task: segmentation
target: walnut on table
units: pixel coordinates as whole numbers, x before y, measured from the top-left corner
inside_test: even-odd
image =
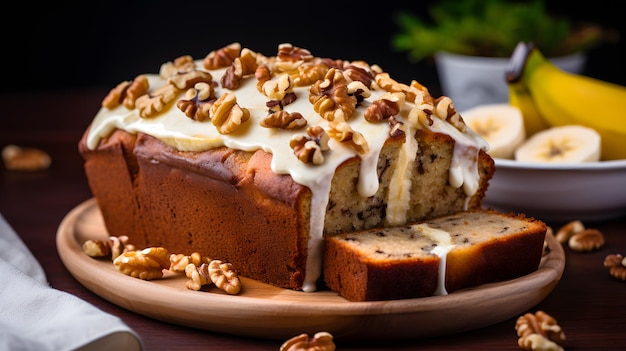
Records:
[[[304,333],[294,337],[284,342],[279,349],[281,351],[334,351],[336,348],[332,334],[325,332],[318,332],[311,338],[308,334]]]
[[[603,263],[604,267],[608,268],[611,276],[622,281],[626,281],[626,259],[620,254],[611,254],[606,256]]]
[[[562,351],[566,340],[564,332],[555,319],[544,311],[539,310],[535,314],[531,313],[527,313],[519,317],[516,321],[515,327],[518,337],[519,335],[518,344],[524,350],[540,351]]]
[[[10,170],[25,171],[36,171],[48,169],[51,163],[51,158],[48,153],[40,149],[31,147],[22,147],[11,144],[3,147],[1,156],[5,167]]]
[[[606,243],[603,235],[598,229],[586,228],[584,224],[579,220],[574,220],[562,226],[556,233],[556,240],[563,244],[567,243],[571,250],[581,252],[592,251],[600,248]]]

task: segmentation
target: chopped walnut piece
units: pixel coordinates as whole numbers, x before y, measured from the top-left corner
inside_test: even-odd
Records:
[[[283,99],[287,94],[293,91],[293,85],[290,76],[286,74],[282,74],[275,77],[265,81],[259,86],[261,82],[259,79],[259,84],[257,84],[257,87],[261,93],[270,98],[270,99],[279,100]]]
[[[604,267],[609,268],[609,272],[611,276],[622,281],[626,281],[626,259],[620,254],[612,254],[606,256],[603,263]]]
[[[210,109],[214,101],[216,100],[213,85],[207,83],[201,82],[195,84],[194,88],[188,89],[186,93],[186,99],[179,100],[176,105],[187,117],[199,121],[203,121],[210,118]]]
[[[188,55],[184,55],[175,59],[174,62],[167,62],[161,65],[159,73],[160,77],[164,79],[167,79],[176,75],[182,72],[186,72],[194,70],[196,66],[192,56]]]
[[[230,66],[222,77],[221,83],[224,88],[231,89],[237,89],[240,85],[242,79],[247,75],[254,74],[258,66],[257,61],[257,54],[249,49],[245,48],[242,49],[239,57],[235,58]]]
[[[208,72],[194,69],[189,71],[179,73],[173,76],[168,79],[168,83],[173,84],[177,88],[181,90],[188,89],[192,87],[196,84],[202,82],[206,83],[210,85],[212,82],[212,75]]]
[[[371,92],[369,88],[365,86],[366,85],[359,81],[352,81],[354,82],[350,82],[347,86],[349,96],[355,96],[357,105],[361,103],[362,101],[371,96]]]
[[[392,137],[399,137],[405,135],[406,135],[405,128],[403,122],[399,121],[393,116],[389,117],[388,122],[390,127],[389,136]]]
[[[107,240],[88,240],[83,243],[82,248],[84,253],[91,257],[98,258],[107,257],[113,260],[118,257],[122,253],[135,250],[134,245],[129,244],[129,240],[128,236],[123,235],[121,236],[109,236]]]
[[[368,89],[372,89],[372,84],[374,81],[374,73],[370,70],[369,66],[366,62],[362,61],[355,61],[348,64],[343,68],[344,74],[350,81],[358,81],[365,85]]]
[[[108,109],[112,109],[122,104],[128,109],[135,109],[135,102],[138,97],[148,92],[149,84],[147,77],[144,75],[139,75],[132,81],[125,81],[119,84],[109,92],[102,102],[102,106]]]
[[[406,96],[406,101],[413,102],[417,105],[425,102],[432,106],[434,100],[429,93],[427,88],[414,80],[412,81],[410,86],[396,81],[390,77],[388,73],[379,73],[375,75],[375,81],[378,86],[385,91],[393,93],[396,92],[403,92]],[[432,113],[432,109],[428,113]]]
[[[173,101],[176,97],[179,91],[174,85],[166,84],[150,93],[142,95],[136,100],[135,105],[139,112],[139,115],[143,118],[150,118],[162,111],[166,105]]]
[[[138,251],[128,251],[123,253],[113,260],[114,264],[119,271],[127,275],[144,280],[149,280],[162,278],[164,269],[169,269],[170,265],[168,250],[162,247],[151,247]]]
[[[220,134],[228,134],[233,132],[249,119],[250,113],[248,109],[239,107],[235,94],[229,93],[225,93],[214,102],[210,109],[210,114],[212,119],[212,123],[217,129]]]
[[[292,45],[288,43],[284,43],[279,45],[277,54],[276,59],[275,66],[278,70],[282,72],[286,72],[294,70],[305,62],[309,62],[313,60],[314,56],[308,50],[298,47]]]
[[[203,263],[208,263],[212,260],[208,257],[204,256],[197,252],[193,252],[193,253],[189,255],[179,254],[170,254],[169,261],[170,259],[170,266],[169,270],[175,272],[180,273],[185,272],[185,269],[188,264],[192,264],[199,267]]]
[[[274,112],[262,120],[260,124],[262,127],[269,128],[294,129],[302,128],[307,125],[307,120],[298,112],[289,113],[289,112],[282,110],[280,111]]]
[[[599,230],[595,229],[585,229],[572,235],[568,242],[569,247],[573,250],[581,252],[584,251],[592,251],[600,248],[604,245],[605,241],[603,234]]]
[[[229,294],[234,295],[239,293],[241,288],[241,283],[239,279],[237,271],[233,267],[231,263],[226,262],[226,263],[219,260],[212,260],[208,265],[208,272],[211,280],[215,286]]]
[[[293,84],[298,87],[310,85],[319,80],[323,79],[330,67],[322,63],[306,63],[297,67],[297,69],[289,72],[289,74],[292,78]]]
[[[189,278],[186,284],[186,288],[192,290],[198,291],[203,286],[211,284],[212,282],[209,275],[208,264],[204,263],[200,264],[199,266],[192,263],[188,263],[184,268],[184,272],[187,278]]]
[[[368,144],[364,137],[361,133],[353,130],[347,122],[343,121],[330,121],[329,126],[328,135],[332,138],[343,143],[346,143],[356,151],[359,153],[363,154],[368,152],[369,148]]]
[[[304,333],[294,337],[284,342],[279,349],[281,351],[334,351],[336,348],[332,334],[325,332],[317,332],[311,339],[308,334]]]
[[[258,91],[262,93],[263,91],[263,85],[272,78],[272,74],[270,69],[267,65],[263,64],[258,66],[254,73],[257,80],[257,84],[256,86]]]
[[[216,69],[230,66],[234,60],[236,58],[240,55],[241,49],[241,43],[235,42],[228,45],[217,50],[212,51],[204,58],[203,63],[203,67],[210,70],[214,70]]]
[[[8,170],[21,171],[36,171],[48,169],[50,166],[52,161],[50,155],[46,152],[38,148],[32,147],[21,147],[13,144],[9,144],[4,147],[1,155],[4,165]]]
[[[558,242],[562,244],[567,243],[574,234],[579,232],[585,230],[584,224],[579,220],[574,220],[560,227],[555,236]]]
[[[296,135],[291,138],[289,146],[294,150],[295,156],[301,161],[305,163],[312,163],[316,165],[322,164],[324,160],[323,151],[329,150],[328,143],[329,137],[322,127],[317,126],[307,128],[307,132],[308,136],[302,135]]]
[[[434,100],[434,108],[433,114],[441,119],[446,121],[453,125],[456,129],[463,133],[466,131],[467,127],[464,122],[461,116],[458,112],[454,106],[452,100],[446,96],[442,96]]]
[[[331,67],[325,75],[324,80],[316,81],[310,88],[309,100],[313,105],[314,110],[318,113],[325,119],[329,121],[338,120],[348,120],[352,115],[356,108],[357,98],[348,93],[347,81],[341,71]]]
[[[565,335],[561,328],[553,317],[541,310],[534,313],[527,313],[519,317],[516,321],[515,327],[517,334],[520,338],[518,340],[518,344],[522,349],[535,351],[540,350],[547,350],[562,351],[565,343]]]
[[[369,106],[367,108],[364,114],[364,118],[369,122],[375,123],[396,115],[400,112],[400,105],[404,100],[404,94],[398,92],[394,93],[387,93],[383,95],[380,99],[375,101]]]

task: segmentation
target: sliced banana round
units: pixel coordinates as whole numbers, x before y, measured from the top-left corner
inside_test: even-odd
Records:
[[[521,111],[516,107],[507,103],[492,104],[479,105],[460,113],[463,119],[470,128],[486,140],[489,145],[488,153],[495,158],[513,159],[515,151],[524,141],[526,137],[523,118]]]
[[[564,163],[595,162],[600,160],[601,150],[601,139],[600,134],[593,129],[584,126],[576,125],[567,125],[548,128],[533,135],[516,150],[515,157],[516,161],[532,162],[555,163]]]

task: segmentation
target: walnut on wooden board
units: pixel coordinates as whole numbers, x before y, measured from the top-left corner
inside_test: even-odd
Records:
[[[327,332],[318,332],[311,338],[308,334],[304,333],[291,338],[283,343],[279,350],[282,351],[334,351],[336,348],[334,341],[333,335]]]
[[[81,247],[84,253],[91,257],[98,258],[109,258],[113,260],[123,253],[130,251],[135,251],[135,246],[129,243],[129,239],[128,236],[123,235],[119,236],[110,236],[105,240],[94,239],[86,240]]]
[[[128,251],[123,253],[112,261],[113,263],[120,272],[133,277],[145,280],[157,279],[163,277],[163,269],[169,269],[170,265],[169,254],[168,250],[162,247],[152,247],[137,251]]]
[[[212,260],[208,265],[208,271],[210,279],[216,287],[232,295],[239,293],[242,285],[237,272],[231,263],[218,260]]]
[[[204,263],[208,263],[212,260],[207,256],[202,256],[199,252],[194,252],[190,255],[180,254],[170,254],[169,261],[170,259],[170,265],[169,270],[178,273],[184,273],[188,264],[192,264],[196,266],[199,266]]]

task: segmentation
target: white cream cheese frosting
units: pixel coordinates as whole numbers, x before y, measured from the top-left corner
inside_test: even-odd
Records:
[[[294,181],[310,188],[313,196],[304,291],[315,291],[317,281],[321,273],[321,256],[325,213],[329,198],[331,180],[337,167],[348,159],[357,156],[362,159],[358,188],[361,196],[369,197],[378,190],[377,162],[379,154],[393,127],[387,120],[391,117],[406,136],[412,136],[417,128],[429,128],[437,132],[449,135],[455,140],[455,150],[449,173],[451,186],[464,188],[468,200],[478,190],[479,176],[477,163],[479,151],[488,149],[487,143],[464,124],[448,98],[433,99],[425,88],[415,82],[410,85],[398,83],[376,66],[370,66],[361,62],[333,61],[339,71],[351,64],[360,68],[359,72],[370,78],[359,81],[343,72],[346,83],[363,82],[355,85],[360,90],[354,112],[348,116],[335,105],[334,119],[330,122],[327,115],[323,116],[310,99],[312,84],[296,85],[292,77],[280,80],[287,74],[294,76],[299,67],[320,62],[320,58],[313,58],[308,51],[288,44],[280,44],[277,57],[268,57],[247,50],[246,55],[254,57],[253,68],[268,67],[275,85],[262,85],[254,72],[247,72],[243,60],[218,68],[207,69],[202,60],[194,60],[183,67],[177,67],[171,62],[161,69],[161,74],[145,74],[149,95],[172,84],[172,78],[192,71],[209,72],[214,90],[214,100],[226,94],[234,94],[237,106],[250,115],[237,129],[229,133],[221,133],[211,119],[199,120],[188,117],[177,105],[178,101],[189,98],[188,91],[197,87],[172,88],[175,95],[172,101],[162,104],[161,109],[152,115],[142,116],[139,108],[130,108],[124,105],[102,107],[93,120],[87,138],[87,147],[94,150],[102,139],[117,129],[150,135],[181,151],[203,151],[222,146],[245,151],[263,150],[272,154],[271,169],[278,174],[289,174]],[[389,191],[387,220],[393,225],[405,225],[410,195],[410,173],[415,160],[418,145],[413,137],[407,137],[393,175],[393,186]],[[330,133],[341,122],[347,123],[355,141],[359,134],[366,143],[365,147],[355,147],[354,143],[333,137],[328,138],[328,150],[320,152],[324,160],[316,164],[300,160],[290,145],[294,135],[306,135],[307,128],[318,126]],[[283,96],[289,92],[295,100],[278,108],[288,112],[298,112],[307,122],[305,127],[297,129],[266,128],[260,123],[270,114],[267,102]],[[367,108],[382,101],[397,108],[397,113],[392,116],[384,116],[382,121],[372,122],[365,119]],[[222,77],[240,73],[239,87],[229,89],[224,86]],[[321,90],[334,82],[327,74],[319,85]],[[217,53],[230,49],[239,48],[235,42]],[[237,52],[242,58],[247,48]],[[163,77],[163,72],[171,72],[169,77]],[[275,94],[276,88],[283,93]]]

